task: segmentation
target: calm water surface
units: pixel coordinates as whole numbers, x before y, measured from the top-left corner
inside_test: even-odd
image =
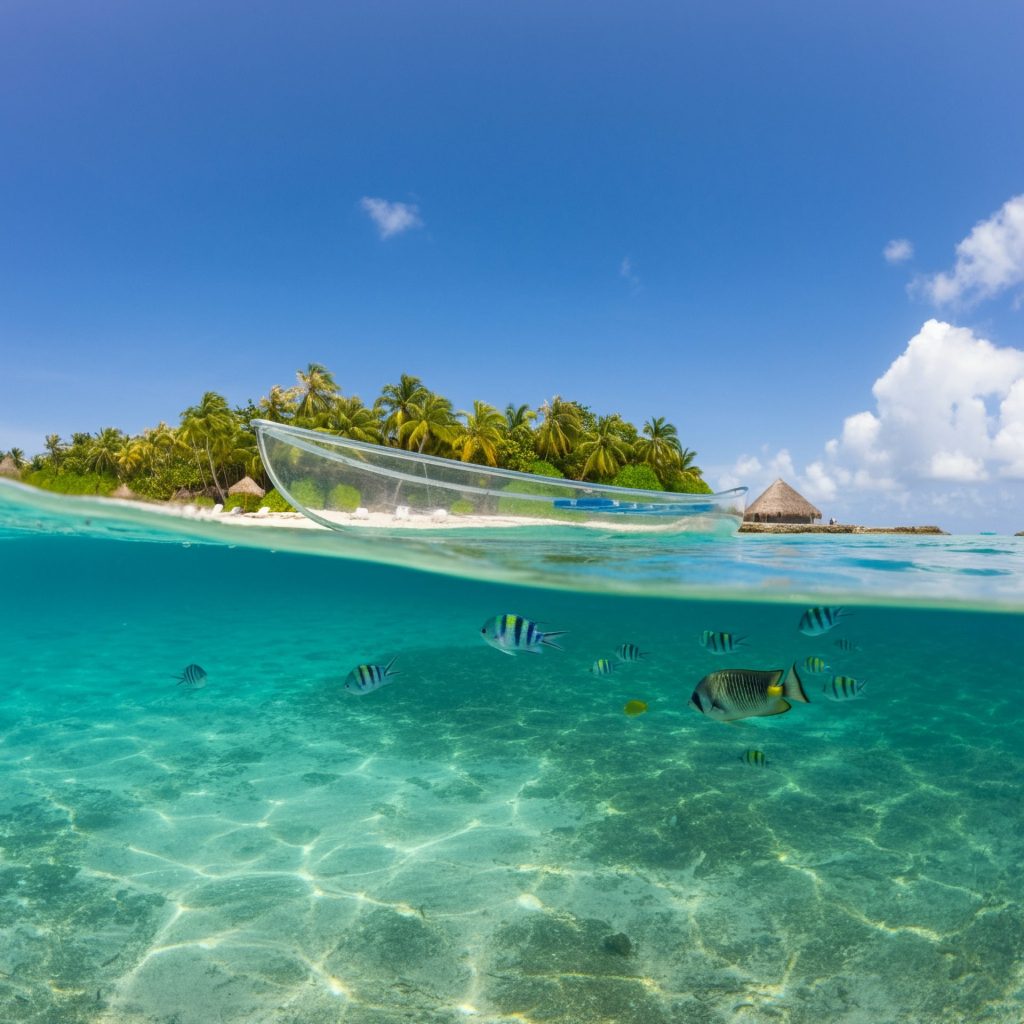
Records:
[[[556,573],[557,539],[499,545],[488,570],[486,544],[464,542],[457,556],[477,576],[535,575],[531,585],[495,583],[344,558],[293,554],[294,536],[230,549],[198,524],[187,539],[143,515],[104,524],[94,513],[1,495],[0,560],[5,695],[0,707],[0,1021],[103,1024],[554,1022],[1020,1023],[1024,998],[1024,914],[1022,910],[1024,718],[1018,672],[1024,660],[1020,540],[997,538],[810,543],[761,537],[694,547],[692,568],[665,548],[574,550]],[[822,699],[825,677],[805,677],[812,703],[777,717],[722,726],[686,707],[696,681],[725,666],[778,668],[816,653],[837,672],[868,681],[864,699],[839,704]],[[514,611],[568,632],[562,650],[508,658],[479,641],[485,618]],[[852,596],[853,615],[817,640],[796,630],[808,594]],[[340,686],[353,665],[397,658],[394,684],[357,699]],[[716,658],[696,642],[704,628],[747,635],[742,653]],[[650,655],[599,679],[588,668],[628,640]],[[206,688],[187,691],[174,680],[190,662],[207,669]],[[648,713],[631,719],[621,710],[629,699],[648,702]],[[742,763],[747,748],[767,754],[765,770]]]

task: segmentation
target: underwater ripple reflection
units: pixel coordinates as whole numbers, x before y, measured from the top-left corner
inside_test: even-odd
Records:
[[[833,633],[809,638],[797,629],[804,605],[603,596],[477,583],[365,564],[225,548],[33,537],[3,542],[6,694],[0,709],[0,1001],[3,1021],[206,1024],[210,1021],[489,1022],[863,1021],[1020,1022],[1024,920],[1020,902],[1022,710],[1012,673],[1024,657],[1024,631],[1019,614],[859,606]],[[863,700],[815,700],[825,675],[807,685],[811,703],[772,717],[721,725],[686,707],[696,681],[723,666],[782,668],[818,654],[836,674],[869,680]],[[480,640],[481,621],[511,613],[566,631],[559,650],[505,656]],[[355,699],[342,691],[348,671],[399,657],[394,683]],[[646,656],[596,678],[590,667],[628,641]],[[708,628],[746,637],[739,651],[717,656],[699,643]],[[206,670],[204,689],[177,686],[184,665]],[[742,762],[747,749],[765,752],[764,771]],[[645,702],[646,714],[624,714],[629,701]]]

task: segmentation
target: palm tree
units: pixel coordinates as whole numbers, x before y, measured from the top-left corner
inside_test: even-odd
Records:
[[[144,434],[157,451],[165,455],[173,450],[178,441],[175,430],[162,420],[156,427],[147,429]]]
[[[439,444],[447,444],[454,440],[457,432],[457,424],[454,417],[450,400],[422,389],[420,398],[409,404],[408,416],[403,423],[399,435],[401,446],[410,450],[414,448],[421,453],[430,445],[435,449]]]
[[[375,443],[380,440],[380,423],[373,410],[365,406],[357,396],[337,398],[326,415],[321,417],[319,429],[329,431],[354,440]]]
[[[46,436],[44,444],[51,461],[55,466],[59,464],[61,457],[65,453],[65,448],[59,434],[50,434]]]
[[[102,474],[107,473],[119,474],[119,455],[125,443],[125,436],[119,429],[108,427],[101,430],[95,437],[91,439],[86,451],[85,459],[86,467],[94,472]]]
[[[507,421],[497,409],[479,400],[475,400],[473,412],[461,411],[457,414],[466,418],[466,423],[461,433],[457,435],[452,445],[454,452],[459,455],[463,462],[475,462],[480,455],[489,466],[497,466],[497,446],[501,442]]]
[[[145,435],[129,438],[117,454],[116,460],[119,471],[119,477],[123,478],[132,476],[144,470],[152,468],[156,450],[148,431]]]
[[[26,460],[22,449],[13,446],[9,451],[8,454],[15,464],[15,466],[19,469],[23,468],[26,464]]]
[[[506,407],[504,416],[506,433],[510,434],[522,428],[530,429],[530,424],[537,417],[537,413],[526,404],[516,406],[509,402]]]
[[[270,389],[268,395],[261,398],[257,408],[261,418],[276,422],[286,422],[295,411],[295,404],[291,397],[290,391],[275,383]]]
[[[693,464],[698,453],[687,448],[683,448],[680,453],[679,462],[677,468],[680,475],[694,479],[698,478],[702,478],[702,471],[700,467]]]
[[[663,417],[655,417],[645,423],[643,429],[644,438],[638,439],[635,446],[635,455],[652,469],[663,483],[670,471],[679,468],[681,450],[677,428]]]
[[[555,396],[551,401],[544,404],[540,411],[545,418],[537,430],[536,448],[538,452],[543,458],[557,457],[565,457],[573,447],[580,434],[582,424],[579,409],[575,404],[564,400],[559,396]]]
[[[178,435],[180,442],[192,452],[197,464],[201,468],[201,455],[205,454],[213,483],[223,501],[226,494],[217,473],[217,466],[229,461],[237,446],[237,424],[225,399],[215,392],[206,392],[199,405],[190,407],[182,413],[182,420]]]
[[[384,436],[391,442],[400,445],[404,426],[410,417],[413,405],[421,401],[428,392],[420,378],[402,373],[399,384],[386,384],[376,405],[384,415]]]
[[[600,479],[612,478],[628,460],[632,453],[629,443],[622,435],[625,424],[621,417],[615,414],[599,418],[594,430],[584,435],[577,448],[577,454],[585,460],[582,473],[583,477],[595,476]]]
[[[296,419],[311,421],[328,412],[332,403],[339,396],[339,391],[331,373],[322,364],[309,363],[305,372],[300,370],[296,373],[298,384],[289,392],[289,397],[298,399],[295,415]]]

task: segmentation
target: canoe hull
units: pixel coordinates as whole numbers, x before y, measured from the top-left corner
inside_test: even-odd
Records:
[[[403,529],[459,530],[480,528],[571,527],[630,533],[669,533],[730,534],[736,532],[742,519],[746,487],[716,494],[689,494],[636,490],[533,475],[437,458],[257,419],[255,424],[262,461],[277,490],[297,509],[323,526],[344,531],[379,525]]]

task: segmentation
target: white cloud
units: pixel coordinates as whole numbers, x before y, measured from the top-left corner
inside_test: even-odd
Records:
[[[955,452],[937,452],[932,455],[929,466],[928,476],[937,480],[947,480],[957,482],[975,482],[988,478],[981,459],[968,456],[959,451]]]
[[[972,303],[1024,283],[1024,194],[1010,199],[988,219],[977,224],[968,236],[956,246],[957,259],[952,271],[937,274],[920,282],[924,292],[936,303],[942,304],[960,301]]]
[[[718,472],[716,482],[718,489],[724,490],[743,485],[749,488],[748,500],[753,500],[770,484],[781,477],[791,483],[797,474],[789,451],[784,448],[769,456],[766,450],[762,452],[763,459],[755,455],[744,454],[738,457],[732,466]]]
[[[1024,350],[998,347],[967,329],[932,319],[926,322],[901,354],[872,386],[877,408],[846,417],[840,438],[826,446],[826,459],[852,471],[863,470],[873,479],[935,480],[969,482],[984,480],[991,469],[1004,472],[1008,466],[1024,466]]]
[[[892,264],[904,262],[910,259],[914,253],[913,244],[907,239],[902,238],[890,240],[883,249],[883,255],[886,261]]]
[[[423,225],[417,205],[398,202],[390,202],[381,198],[363,197],[360,201],[360,206],[370,217],[376,225],[382,240]]]
[[[628,282],[631,288],[634,293],[639,290],[641,282],[635,271],[631,258],[627,256],[621,261],[619,271],[620,276]]]
[[[721,475],[720,486],[749,485],[751,500],[779,475],[822,509],[825,519],[837,514],[843,521],[885,524],[939,521],[948,528],[993,528],[993,517],[1017,530],[1024,492],[1019,481],[1024,480],[1024,349],[997,346],[970,330],[929,319],[873,385],[874,407],[844,417],[839,435],[826,442],[820,454],[797,472],[786,448],[774,454],[743,455]]]

